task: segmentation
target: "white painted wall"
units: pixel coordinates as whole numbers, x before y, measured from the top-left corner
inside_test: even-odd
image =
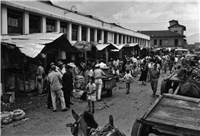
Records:
[[[139,33],[136,32],[132,30],[128,30],[117,26],[106,23],[104,23],[101,21],[95,20],[91,18],[86,17],[72,12],[66,12],[66,10],[58,7],[52,6],[54,5],[47,4],[43,2],[35,1],[34,2],[28,1],[10,1],[6,0],[8,1],[1,1],[1,6],[2,4],[5,5],[15,7],[24,11],[25,10],[30,12],[34,12],[38,14],[47,16],[53,18],[61,20],[65,20],[71,22],[77,23],[83,25],[101,29],[109,31],[115,32],[132,36],[137,37],[144,39],[150,40],[150,37],[146,35]]]

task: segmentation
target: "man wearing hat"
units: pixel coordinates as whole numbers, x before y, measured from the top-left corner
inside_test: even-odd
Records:
[[[62,61],[58,61],[57,63],[58,69],[57,67],[57,71],[61,73],[62,76],[66,71],[66,70]]]
[[[97,100],[100,101],[101,99],[101,93],[103,84],[102,77],[103,76],[105,76],[105,74],[100,68],[99,64],[96,64],[95,66],[94,75],[95,83],[97,87]]]
[[[67,109],[68,108],[70,108],[70,103],[71,105],[70,98],[70,94],[72,93],[73,87],[73,76],[72,71],[71,73],[73,67],[72,66],[71,64],[67,64],[66,67],[66,71],[63,76],[62,79],[63,84],[63,88],[64,96]]]
[[[55,113],[57,109],[56,102],[56,96],[58,96],[60,100],[61,104],[62,111],[66,111],[67,110],[66,108],[65,101],[63,93],[62,88],[63,87],[61,83],[62,78],[60,74],[56,71],[56,66],[54,65],[51,66],[51,71],[48,75],[48,77],[47,77],[50,84],[51,97],[52,99],[53,110]]]

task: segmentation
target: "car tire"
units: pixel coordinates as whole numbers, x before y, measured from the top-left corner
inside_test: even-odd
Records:
[[[131,136],[148,136],[149,134],[149,133],[145,131],[145,125],[144,125],[140,123],[136,121],[138,120],[136,120],[133,125],[132,132],[131,131]]]

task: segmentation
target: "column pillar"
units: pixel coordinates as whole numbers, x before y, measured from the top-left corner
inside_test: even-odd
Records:
[[[103,44],[104,42],[104,31],[102,29],[101,34],[101,40]]]
[[[59,34],[60,30],[60,20],[56,20],[56,32],[58,32]]]
[[[113,31],[112,36],[112,42],[114,45],[114,37],[115,33]]]
[[[29,13],[28,12],[24,12],[23,15],[23,34],[29,34]]]
[[[89,42],[90,42],[90,27],[87,27],[87,32],[86,41]]]
[[[41,33],[46,33],[46,17],[41,17]]]
[[[127,36],[125,34],[125,44],[127,44]]]
[[[80,24],[78,27],[78,40],[76,41],[82,41],[82,26]]]
[[[119,34],[117,34],[116,37],[116,44],[119,44]]]
[[[1,29],[1,34],[8,34],[8,24],[7,19],[8,21],[7,12],[7,8],[3,6],[1,8],[1,24],[2,22]]]
[[[94,42],[98,42],[97,39],[97,29],[94,29]]]
[[[121,35],[121,44],[123,44],[123,35]]]
[[[72,40],[72,25],[73,24],[69,23],[67,25],[67,38],[70,43]]]

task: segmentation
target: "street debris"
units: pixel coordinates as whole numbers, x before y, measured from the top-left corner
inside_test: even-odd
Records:
[[[98,110],[102,110],[103,109],[108,108],[113,105],[115,104],[113,103],[112,103],[108,105],[105,103],[104,104],[103,102],[102,107],[101,104],[98,105],[101,106],[101,107],[98,108]]]

